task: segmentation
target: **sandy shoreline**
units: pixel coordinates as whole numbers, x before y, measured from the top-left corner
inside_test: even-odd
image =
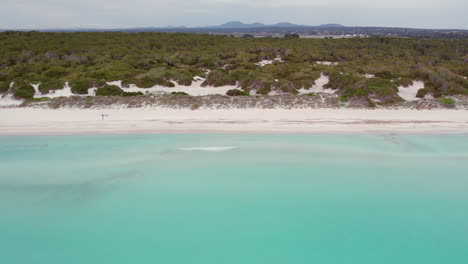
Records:
[[[0,109],[0,135],[83,134],[115,134],[138,133],[468,133],[468,110],[406,110],[320,109],[234,109],[224,110],[216,109],[182,110],[158,108],[114,109],[101,110],[97,109],[59,109],[11,108],[9,109]],[[107,115],[103,121],[102,114]]]

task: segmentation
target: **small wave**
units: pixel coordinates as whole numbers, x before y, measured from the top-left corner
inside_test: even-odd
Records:
[[[207,151],[216,152],[225,151],[235,149],[238,147],[194,147],[192,148],[180,148],[180,150],[189,151]]]

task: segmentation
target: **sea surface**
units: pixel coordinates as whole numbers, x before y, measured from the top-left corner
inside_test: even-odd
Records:
[[[151,135],[108,135],[0,137],[0,264],[104,264],[108,263],[215,264],[297,264],[301,263],[334,264],[431,264],[468,264],[468,135],[285,135],[155,134]]]

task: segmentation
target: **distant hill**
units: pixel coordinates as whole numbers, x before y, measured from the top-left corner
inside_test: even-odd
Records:
[[[221,25],[216,26],[200,27],[201,28],[206,28],[227,29],[238,29],[259,28],[289,28],[308,27],[312,27],[331,28],[346,27],[342,25],[340,24],[324,24],[317,26],[313,26],[301,25],[288,22],[281,22],[274,24],[269,24],[271,25],[255,22],[257,23],[247,24],[240,21],[232,21]]]
[[[334,28],[341,27],[345,27],[344,25],[338,24],[323,24],[318,26],[321,27]]]
[[[242,22],[238,21],[233,21],[217,26],[212,26],[209,28],[252,28],[265,27],[265,25],[261,23],[258,23],[246,24]]]
[[[249,35],[258,37],[273,36],[284,36],[290,33],[295,33],[301,35],[331,36],[378,37],[412,37],[421,38],[450,39],[468,39],[468,29],[427,29],[407,28],[385,27],[362,27],[357,26],[349,27],[334,23],[330,23],[313,26],[296,24],[288,22],[282,22],[274,24],[252,23],[244,23],[240,21],[232,21],[220,25],[199,27],[189,26],[149,27],[119,28],[107,29],[85,28],[39,29],[33,31],[52,32],[101,32],[105,31],[134,33],[137,32],[155,32],[178,33],[218,34],[222,35],[239,36]],[[17,29],[14,31],[31,31],[31,29]],[[0,29],[0,32],[9,30],[7,29]]]
[[[302,25],[300,25],[287,22],[282,22],[270,25],[265,24],[256,22],[257,23],[248,24],[238,21],[233,21],[217,26],[201,27],[204,28],[218,28],[223,29],[221,28],[230,29],[236,29],[257,28],[261,28],[265,27],[272,28],[272,27],[277,28],[284,28],[301,27],[305,27]]]
[[[250,29],[275,28],[281,29],[294,28],[340,28],[345,26],[338,24],[325,24],[317,26],[300,25],[288,22],[281,22],[274,24],[265,24],[257,22],[248,24],[240,21],[231,21],[220,25],[212,26],[191,27],[183,26],[150,27],[122,28],[107,29],[87,28],[80,28],[48,29],[36,29],[37,31],[52,32],[71,32],[80,31],[89,32],[112,31],[137,32],[148,31],[157,31],[180,32],[189,32],[195,30],[211,30],[209,29],[218,30],[234,30],[239,29],[246,30]],[[20,31],[27,31],[31,29],[20,29]],[[0,29],[0,32],[8,30],[9,29]]]
[[[293,24],[288,22],[282,22],[275,24],[269,26],[272,27],[302,27],[302,25]]]

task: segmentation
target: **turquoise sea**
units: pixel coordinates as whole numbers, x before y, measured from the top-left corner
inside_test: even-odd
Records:
[[[93,263],[242,264],[310,263],[325,264],[431,264],[468,264],[468,135],[276,135],[192,134],[183,135],[155,134],[151,135],[108,135],[0,137],[0,264],[89,264]]]

